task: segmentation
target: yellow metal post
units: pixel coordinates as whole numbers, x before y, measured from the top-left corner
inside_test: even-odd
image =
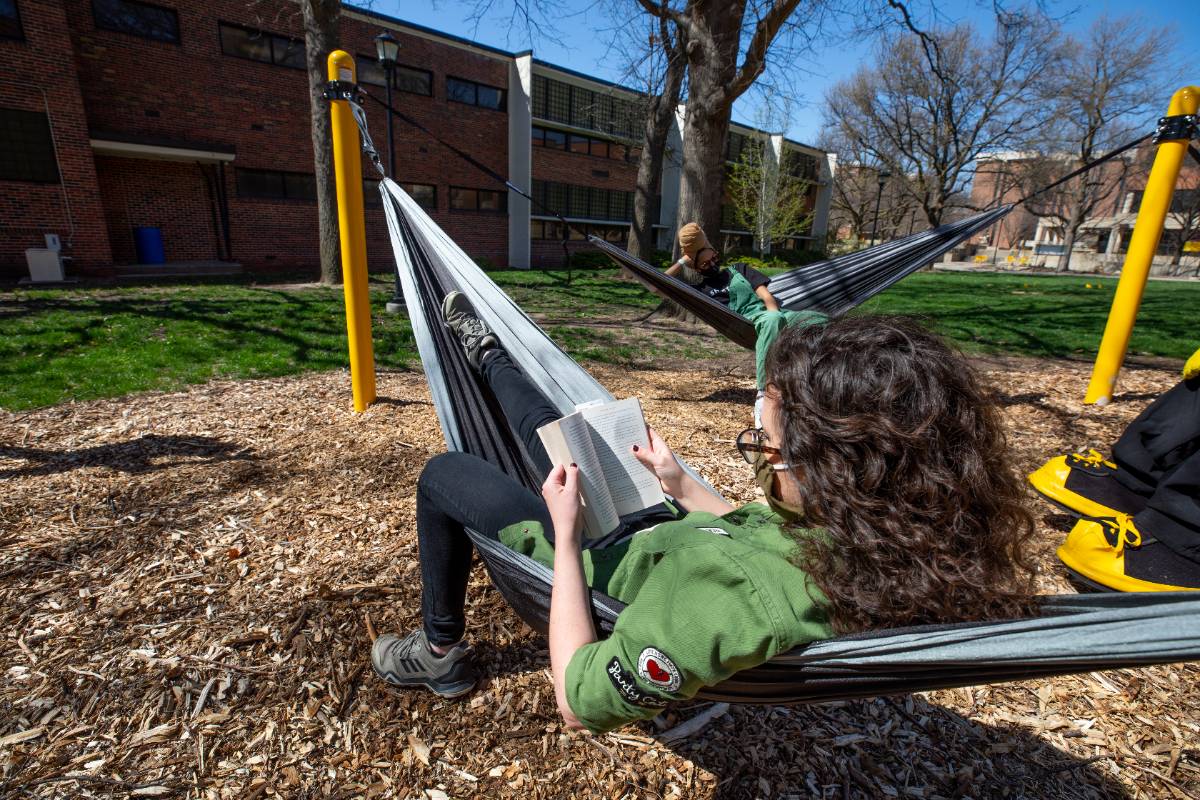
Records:
[[[334,99],[331,103],[331,119],[339,224],[353,401],[355,412],[363,412],[376,398],[376,381],[371,333],[371,314],[369,301],[364,218],[364,207],[360,141],[357,127],[349,102]],[[353,58],[345,51],[337,50],[330,53],[327,62],[329,80],[356,83],[356,69]]]
[[[1085,402],[1103,406],[1112,400],[1117,377],[1127,350],[1130,337],[1155,253],[1162,233],[1174,189],[1189,142],[1185,138],[1160,141],[1146,186],[1087,392]],[[1180,89],[1172,96],[1167,116],[1194,115],[1200,106],[1200,87],[1189,86]]]

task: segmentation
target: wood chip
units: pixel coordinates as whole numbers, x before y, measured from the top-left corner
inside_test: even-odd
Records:
[[[7,798],[146,797],[246,798],[293,797],[568,797],[586,798],[851,797],[1200,797],[1200,664],[1173,665],[790,708],[734,705],[685,741],[668,745],[647,721],[598,738],[565,729],[556,712],[545,638],[528,630],[491,586],[481,565],[471,573],[466,613],[482,679],[471,697],[449,701],[421,691],[392,692],[369,669],[370,642],[375,633],[408,632],[420,624],[420,571],[415,530],[415,482],[426,459],[446,448],[420,371],[380,372],[381,403],[358,415],[349,410],[348,377],[343,370],[271,380],[215,381],[183,391],[62,405],[0,417],[0,623],[9,638],[0,655],[0,783]],[[758,498],[752,475],[729,444],[748,424],[754,394],[753,363],[703,328],[652,319],[641,333],[709,351],[711,364],[659,362],[653,371],[598,364],[592,372],[616,396],[639,396],[651,423],[704,477],[738,503]],[[1102,410],[1081,404],[1089,364],[988,357],[974,363],[997,388],[1018,467],[1028,473],[1052,455],[1090,447],[1106,449],[1149,400],[1178,381],[1177,371],[1132,365],[1122,373],[1118,401]],[[1041,592],[1070,592],[1054,554],[1070,521],[1031,496],[1039,531],[1033,549]],[[687,703],[665,710],[664,730],[676,728],[714,706]],[[277,335],[231,318],[231,335]],[[631,319],[614,310],[614,336]]]

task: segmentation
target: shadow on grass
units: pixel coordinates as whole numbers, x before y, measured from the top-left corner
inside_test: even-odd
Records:
[[[208,437],[161,436],[149,434],[130,441],[73,450],[51,450],[17,446],[0,446],[0,457],[28,461],[29,466],[0,470],[0,479],[49,475],[86,467],[103,466],[128,474],[141,474],[171,468],[185,464],[202,464],[236,460],[254,460],[249,449]]]

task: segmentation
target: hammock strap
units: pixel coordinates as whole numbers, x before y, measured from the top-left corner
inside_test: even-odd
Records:
[[[361,94],[367,97],[387,110],[391,114],[417,129],[491,178],[527,200],[542,213],[556,218],[563,226],[563,233],[561,243],[565,258],[569,265],[570,253],[566,244],[572,231],[586,239],[586,233],[572,225],[559,213],[551,209],[501,175],[466,152],[437,135],[419,122],[386,102],[369,93],[360,90]],[[359,127],[365,130],[365,116]]]

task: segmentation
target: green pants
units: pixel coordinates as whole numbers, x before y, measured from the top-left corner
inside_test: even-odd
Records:
[[[765,388],[765,367],[767,353],[778,335],[784,328],[793,325],[804,326],[823,323],[828,320],[827,316],[815,311],[769,311],[760,305],[760,310],[745,315],[756,329],[756,373],[758,390]]]

